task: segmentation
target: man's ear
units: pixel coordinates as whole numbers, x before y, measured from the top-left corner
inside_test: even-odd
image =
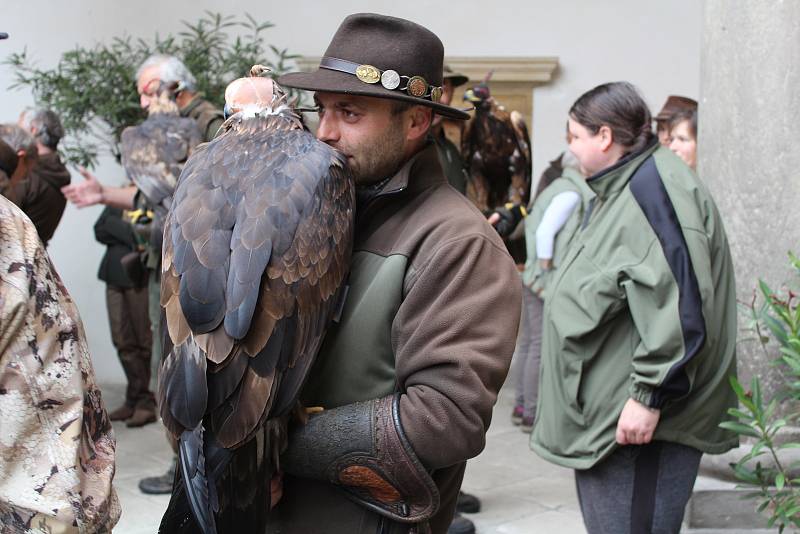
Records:
[[[409,141],[414,141],[421,138],[426,135],[431,126],[433,117],[433,109],[423,106],[415,105],[408,112],[408,117],[409,125],[406,136]]]
[[[612,130],[606,125],[604,125],[599,128],[598,134],[600,137],[600,149],[604,152],[609,150],[614,143],[613,134]]]

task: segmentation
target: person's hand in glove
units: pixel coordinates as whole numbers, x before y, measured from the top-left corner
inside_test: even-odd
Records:
[[[496,230],[501,237],[506,237],[514,230],[519,223],[527,214],[525,207],[520,204],[508,203],[501,207],[495,208],[494,212],[490,214],[487,219],[490,224],[494,226]]]

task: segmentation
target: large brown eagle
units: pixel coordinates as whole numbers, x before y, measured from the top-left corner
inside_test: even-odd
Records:
[[[122,164],[128,177],[147,200],[148,208],[154,212],[148,238],[155,250],[160,250],[163,228],[163,222],[169,209],[173,194],[184,165],[195,147],[203,141],[202,133],[194,119],[179,117],[177,105],[169,95],[170,91],[160,90],[158,95],[149,106],[147,119],[138,125],[126,128],[122,133],[120,148]]]
[[[516,111],[509,112],[497,103],[490,93],[487,76],[485,81],[465,91],[464,98],[475,106],[474,116],[467,124],[462,139],[462,153],[470,180],[468,195],[478,208],[485,212],[510,202],[527,204],[530,193],[531,177],[531,157],[530,140],[527,127],[521,114]]]
[[[328,326],[340,305],[352,247],[355,189],[343,156],[308,132],[281,88],[269,79],[253,77],[234,81],[226,91],[226,111],[232,112],[216,139],[197,148],[183,170],[166,223],[162,264],[161,303],[165,310],[167,329],[159,392],[162,421],[179,442],[179,473],[168,510],[163,518],[160,532],[264,532],[270,505],[270,480],[285,442],[287,420]]]

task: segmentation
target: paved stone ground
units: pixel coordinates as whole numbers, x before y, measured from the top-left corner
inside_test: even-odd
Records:
[[[485,451],[477,458],[468,463],[463,489],[479,496],[483,503],[482,512],[470,516],[477,526],[479,534],[516,534],[547,533],[576,534],[585,532],[578,508],[571,471],[552,466],[537,457],[528,447],[528,436],[512,425],[509,418],[514,397],[507,387],[502,393],[496,408]],[[114,423],[117,440],[117,469],[115,484],[122,506],[122,517],[114,530],[115,534],[154,534],[168,502],[168,496],[148,496],[141,493],[136,485],[141,477],[164,473],[172,459],[161,425],[154,424],[138,429],[129,429],[121,423]],[[122,401],[124,388],[121,384],[102,387],[107,409],[115,409]]]
[[[479,497],[483,505],[480,513],[467,516],[475,523],[478,534],[534,534],[538,533],[581,534],[585,532],[577,500],[572,471],[555,466],[543,460],[530,450],[528,443],[530,437],[511,424],[510,417],[513,404],[513,379],[508,379],[495,408],[485,450],[475,459],[468,462],[462,489]]]
[[[528,448],[528,434],[524,434],[509,421],[514,396],[509,386],[501,392],[488,435],[486,448],[482,454],[468,463],[463,489],[480,497],[484,506],[480,513],[467,516],[476,524],[478,534],[585,534],[577,500],[572,472],[543,461]],[[171,462],[171,454],[161,424],[152,424],[140,429],[128,429],[121,423],[114,423],[117,440],[117,469],[115,484],[122,506],[122,517],[114,530],[114,534],[154,534],[169,500],[168,496],[149,496],[141,493],[137,485],[140,477],[164,473]],[[122,384],[102,387],[107,408],[113,409],[121,403],[124,391]],[[684,530],[684,534],[760,534],[770,532],[765,530],[752,531]]]

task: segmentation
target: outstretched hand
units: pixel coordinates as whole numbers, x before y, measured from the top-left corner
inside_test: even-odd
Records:
[[[81,182],[71,184],[61,188],[62,194],[71,202],[79,208],[82,208],[102,203],[103,199],[103,187],[94,175],[82,166],[78,166],[78,171],[85,179]]]
[[[652,439],[655,430],[660,418],[660,410],[650,408],[633,399],[628,399],[619,417],[616,432],[616,441],[622,445],[637,445],[649,443]]]

